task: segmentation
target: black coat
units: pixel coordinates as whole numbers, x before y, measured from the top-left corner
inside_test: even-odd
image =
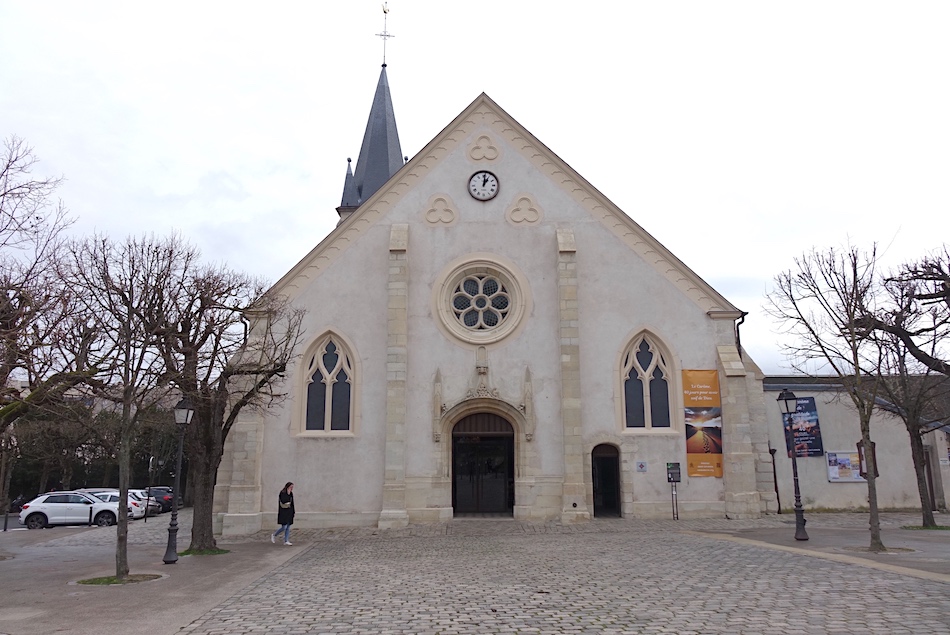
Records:
[[[279,525],[292,525],[293,523],[295,512],[293,494],[283,491],[279,495],[279,503],[277,521]],[[283,507],[284,503],[289,503],[289,507]]]

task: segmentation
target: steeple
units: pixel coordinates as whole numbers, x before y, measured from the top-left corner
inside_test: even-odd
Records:
[[[352,158],[347,158],[347,170],[345,178],[343,193],[341,204],[341,208],[356,208],[359,204],[359,193],[351,167]]]
[[[342,219],[374,194],[403,164],[403,157],[398,136],[386,70],[385,62],[381,71],[357,163],[355,174],[351,173],[351,168],[348,164],[341,207],[337,209]]]

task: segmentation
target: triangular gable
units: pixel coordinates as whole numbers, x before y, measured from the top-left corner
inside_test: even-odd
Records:
[[[311,280],[318,276],[350,244],[377,221],[439,161],[453,150],[478,127],[487,127],[507,141],[542,172],[546,174],[579,204],[714,319],[738,319],[742,313],[647,232],[509,115],[483,92],[429,143],[386,182],[370,199],[366,201],[273,286],[270,291],[292,298]]]

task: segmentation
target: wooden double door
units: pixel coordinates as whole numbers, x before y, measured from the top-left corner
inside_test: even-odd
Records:
[[[452,496],[455,515],[512,515],[514,503],[514,433],[510,424],[503,418],[490,413],[478,413],[464,418],[457,423],[452,433]]]

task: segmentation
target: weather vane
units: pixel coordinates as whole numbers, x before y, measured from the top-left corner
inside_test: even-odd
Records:
[[[386,66],[386,42],[389,38],[396,37],[387,31],[387,19],[389,10],[388,7],[388,3],[383,3],[382,7],[384,15],[384,28],[382,33],[375,34],[383,39],[383,65]]]

